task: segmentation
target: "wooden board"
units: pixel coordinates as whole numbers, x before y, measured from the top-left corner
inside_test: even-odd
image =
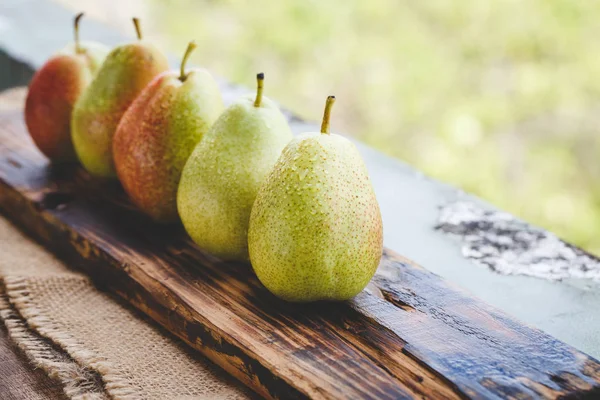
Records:
[[[0,208],[4,214],[74,266],[81,266],[102,287],[114,291],[266,398],[438,398],[555,398],[567,395],[577,397],[600,396],[600,362],[536,329],[526,326],[398,255],[386,250],[377,274],[366,291],[349,302],[296,305],[279,301],[262,287],[247,264],[223,262],[204,253],[192,244],[180,227],[154,225],[132,207],[116,183],[94,180],[77,166],[51,166],[34,147],[26,132],[20,107],[0,113]]]

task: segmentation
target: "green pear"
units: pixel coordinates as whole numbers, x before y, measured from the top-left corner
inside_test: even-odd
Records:
[[[248,236],[250,260],[259,279],[270,292],[286,301],[305,302],[321,300],[344,300],[352,298],[366,286],[376,271],[382,254],[382,221],[379,207],[364,163],[354,144],[344,137],[329,133],[329,114],[335,98],[331,95],[327,101],[321,133],[303,133],[289,143],[259,190],[251,215]]]
[[[165,56],[154,46],[142,40],[141,32],[138,19],[133,18],[139,41],[132,43],[118,46],[109,53],[95,77],[79,98],[74,107],[71,126],[72,141],[78,157],[83,166],[92,174],[103,177],[112,177],[116,176],[112,152],[112,139],[122,116],[129,106],[151,80],[160,73],[168,69],[168,62]]]
[[[248,260],[248,248],[247,233],[250,214],[257,192],[265,177],[272,168],[286,144],[293,138],[286,119],[275,104],[263,95],[263,74],[258,74],[258,88],[256,98],[245,96],[226,109],[199,143],[188,160],[183,170],[177,197],[178,212],[186,230],[194,241],[203,249],[223,259],[240,260]]]
[[[179,181],[184,165],[195,147],[223,110],[223,102],[218,85],[209,72],[203,69],[185,70],[186,61],[195,47],[195,42],[190,42],[182,61],[180,71],[171,71],[160,74],[145,88],[128,109],[122,118],[113,139],[113,155],[118,178],[134,204],[155,220],[159,222],[173,222],[178,220],[176,198]]]

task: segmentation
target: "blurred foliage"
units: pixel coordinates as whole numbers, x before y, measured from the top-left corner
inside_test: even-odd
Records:
[[[199,44],[194,61],[232,80],[252,87],[256,71],[266,72],[266,94],[307,119],[319,120],[326,95],[335,93],[338,98],[331,129],[348,133],[392,156],[400,158],[436,178],[455,184],[529,221],[549,229],[572,242],[600,254],[600,196],[600,23],[600,2],[564,0],[426,0],[327,0],[250,1],[238,0],[173,1],[153,0],[149,5],[154,24],[168,38],[171,51],[184,50],[186,42],[193,38]]]

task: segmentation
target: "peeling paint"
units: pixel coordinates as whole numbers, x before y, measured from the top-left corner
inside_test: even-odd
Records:
[[[563,241],[553,234],[542,229],[530,225],[505,212],[487,209],[473,202],[457,201],[441,207],[436,229],[461,240],[462,244],[461,250],[464,256],[501,274],[510,275],[523,275],[552,280],[561,280],[569,278],[587,279],[600,283],[600,260],[593,256]]]

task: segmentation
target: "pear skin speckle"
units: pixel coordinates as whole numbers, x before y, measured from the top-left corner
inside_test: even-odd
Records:
[[[168,62],[165,56],[153,46],[143,41],[117,47],[110,52],[101,66],[96,76],[75,104],[71,124],[71,132],[74,148],[81,163],[91,174],[104,177],[112,177],[116,176],[112,152],[112,140],[121,118],[129,106],[149,82],[158,74],[168,69]]]
[[[296,137],[286,148],[259,190],[251,215],[248,236],[249,252],[252,265],[259,279],[273,294],[287,301],[306,302],[321,300],[344,300],[352,298],[366,286],[377,269],[383,251],[383,235],[381,213],[366,168],[355,146],[344,137],[333,134],[308,133]]]
[[[292,138],[292,134],[285,118],[274,103],[264,96],[259,107],[254,106],[254,97],[247,97],[239,100],[224,111],[198,145],[188,160],[183,170],[177,197],[178,212],[186,230],[190,236],[200,247],[213,254],[224,259],[237,260],[248,260],[247,232],[251,209],[260,186],[280,155],[283,148]]]
[[[113,154],[117,174],[125,190],[135,205],[158,222],[175,222],[178,218],[176,200],[177,190],[184,165],[197,144],[206,133],[223,110],[223,104],[218,85],[207,71],[199,69],[189,71],[184,82],[179,79],[178,72],[166,72],[159,75],[146,87],[127,110],[119,124],[113,140]]]

